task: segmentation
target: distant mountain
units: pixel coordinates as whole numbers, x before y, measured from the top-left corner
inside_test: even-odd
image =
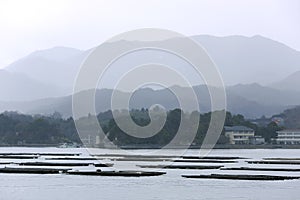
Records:
[[[300,52],[292,49],[283,44],[260,36],[248,37],[240,36],[218,37],[201,35],[192,37],[204,47],[217,65],[227,86],[227,93],[228,109],[234,113],[240,113],[250,118],[260,117],[262,115],[270,115],[278,113],[295,105],[300,105],[300,90],[297,88],[300,72],[294,74],[280,82],[278,81],[300,69]],[[16,110],[27,113],[38,113],[49,114],[59,110],[64,116],[71,116],[71,95],[73,85],[80,66],[91,50],[83,51],[71,48],[60,47],[37,51],[13,63],[0,72],[0,111],[9,110]],[[200,85],[201,81],[199,76],[193,76],[193,72],[188,70],[189,65],[167,54],[160,55],[151,51],[145,51],[130,55],[119,62],[115,62],[112,66],[106,87],[112,86],[110,81],[129,67],[151,61],[172,65],[184,74],[192,77],[194,85]],[[166,90],[154,90],[147,88],[138,90],[133,96],[131,103],[132,108],[148,107],[154,103],[161,103],[168,109],[172,109],[178,106],[176,99]],[[99,93],[97,104],[97,111],[104,111],[110,108],[111,89],[102,89]],[[204,86],[195,87],[199,100],[202,112],[210,111],[210,101],[208,93]],[[138,43],[146,43],[141,41],[118,41],[108,44],[117,46],[122,42],[134,46]],[[169,43],[180,38],[163,41]],[[260,84],[249,84],[256,82]],[[183,87],[181,93],[185,92]],[[273,83],[270,87],[265,85],[269,85]]]
[[[300,92],[300,71],[298,71],[292,74],[280,81],[274,83],[269,86],[280,90],[284,90],[295,91]],[[299,66],[300,68],[300,65]]]
[[[296,92],[287,90],[280,90],[264,86],[260,86],[262,85],[255,83],[253,84],[240,84],[233,86],[227,87],[227,91],[228,95],[234,94],[238,96],[242,97],[250,101],[254,101],[262,105],[281,106],[283,105],[288,106],[300,105],[300,92]]]
[[[51,114],[58,110],[64,117],[68,117],[72,115],[72,96],[66,96],[66,97],[46,99],[28,102],[0,102],[0,111],[10,110],[11,111],[17,110],[22,112],[34,114]],[[290,106],[285,105],[268,105],[236,95],[233,91],[229,91],[227,97],[227,109],[236,114],[242,114],[249,118],[255,118],[260,117],[263,115],[270,116],[281,112]],[[148,108],[154,104],[160,104],[168,110],[178,108],[179,104],[174,94],[167,89],[155,90],[148,88],[142,88],[133,93],[130,102],[130,108]],[[99,113],[111,109],[111,103],[112,89],[103,89],[96,92],[96,111]],[[210,106],[210,97],[206,86],[202,85],[194,87],[198,100],[201,113],[202,112],[207,112],[211,111]],[[189,102],[190,98],[186,93],[186,89],[182,87],[177,86],[180,94],[185,97],[185,100]],[[120,94],[121,98],[131,94],[119,91],[115,91]],[[218,90],[217,88],[213,88],[211,89]],[[93,92],[91,91],[83,91],[86,92]]]
[[[207,51],[219,68],[222,76],[226,85],[247,84],[256,82],[263,85],[268,85],[282,79],[300,69],[300,52],[296,51],[281,43],[259,36],[249,37],[239,36],[217,37],[204,35],[191,37],[200,43]],[[23,74],[30,78],[34,79],[47,85],[56,86],[65,91],[64,95],[70,94],[81,63],[92,50],[83,51],[71,48],[63,47],[55,47],[55,48],[38,51],[36,51],[4,68],[11,72]],[[131,67],[142,63],[151,61],[160,62],[174,66],[182,70],[182,73],[187,73],[191,78],[194,74],[186,69],[192,67],[167,54],[159,55],[152,52],[137,52],[137,54],[124,59],[115,66],[111,73],[115,75],[119,73],[121,68]],[[128,45],[134,45],[137,43],[146,43],[139,41],[116,41],[108,45],[118,45],[122,42],[128,43]],[[192,81],[194,85],[202,84],[200,76],[195,76]],[[43,98],[52,97],[46,90]],[[163,42],[172,42],[175,40],[180,40],[180,38],[175,38]],[[108,82],[107,87],[110,86],[110,82]]]
[[[82,60],[83,60],[82,55],[86,52],[75,49],[64,47],[56,47],[51,49],[36,51],[25,57],[13,63],[7,67],[5,69],[11,72],[23,74],[31,78],[47,84],[59,87],[67,92],[64,95],[71,93],[71,89],[76,76],[76,74]],[[45,90],[45,97],[52,97]],[[80,60],[76,59],[79,58]]]
[[[300,70],[300,52],[293,49],[283,44],[273,40],[260,36],[249,37],[239,36],[218,37],[201,35],[192,37],[202,45],[213,59],[219,68],[226,84],[229,85],[256,83],[254,82],[265,85],[282,79],[290,74]]]
[[[54,61],[59,62],[65,62],[68,60],[73,58],[74,57],[80,56],[84,51],[79,50],[74,48],[58,46],[59,47],[54,47],[49,49],[36,51],[32,53],[29,57],[40,57],[45,59]]]
[[[9,72],[5,70],[0,70],[0,99],[3,101],[28,101],[30,100],[44,98],[45,96],[45,91],[47,91],[47,95],[55,97],[61,96],[65,94],[65,92],[61,89],[57,87],[50,85],[48,85],[43,82],[38,81],[31,78],[23,74],[17,73]]]

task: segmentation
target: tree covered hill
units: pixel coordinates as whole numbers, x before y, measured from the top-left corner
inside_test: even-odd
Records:
[[[297,106],[297,107],[285,110],[282,114],[278,115],[277,116],[282,118],[284,122],[284,126],[287,128],[292,129],[300,129],[300,106]]]
[[[73,118],[63,119],[59,113],[55,113],[51,116],[33,115],[35,116],[21,114],[14,112],[7,112],[0,114],[0,144],[5,145],[20,145],[47,144],[56,145],[60,143],[70,142],[75,143],[82,143],[78,135]],[[180,123],[181,117],[191,118],[195,115],[200,115],[200,121],[198,122],[198,128],[196,136],[193,142],[194,145],[200,145],[203,141],[210,123],[211,113],[200,114],[199,112],[185,113],[179,109],[175,109],[167,112],[167,119],[162,129],[155,135],[145,139],[135,138],[123,132],[117,125],[114,119],[111,111],[102,112],[97,117],[98,120],[108,139],[118,145],[160,145],[165,146],[176,135]],[[256,135],[260,135],[264,137],[268,143],[272,138],[276,137],[276,131],[282,129],[277,124],[272,122],[266,126],[262,127],[250,122],[241,115],[232,115],[229,111],[226,114],[225,126],[243,125],[252,128],[256,131]],[[129,111],[134,122],[140,126],[144,126],[148,125],[150,121],[149,112],[147,109],[137,109]],[[89,118],[94,116],[87,116],[80,119],[76,122],[85,124],[88,131],[94,132],[89,123]],[[228,141],[223,132],[218,141],[219,144],[226,144]],[[190,126],[195,126],[193,120],[190,120]],[[189,130],[185,130],[188,135]]]

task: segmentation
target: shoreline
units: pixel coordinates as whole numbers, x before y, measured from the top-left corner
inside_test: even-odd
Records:
[[[274,145],[270,144],[260,145],[222,145],[218,144],[213,147],[213,149],[300,149],[300,145]],[[13,148],[14,147],[18,147],[39,148],[43,148],[52,147],[62,149],[68,149],[68,147],[66,148],[62,148],[57,145],[53,144],[43,144],[13,145],[6,145],[0,144],[0,148],[7,147]],[[131,146],[127,145],[129,146],[120,146],[120,149],[137,149],[135,150],[144,149],[161,149],[164,147],[153,145],[139,145]],[[177,146],[166,148],[163,149],[210,149],[207,147],[203,146],[202,148],[199,144],[199,146],[187,146],[183,145],[181,146]],[[116,148],[101,146],[96,146],[93,145],[89,146],[83,146],[78,148],[90,148],[109,149],[116,149]]]

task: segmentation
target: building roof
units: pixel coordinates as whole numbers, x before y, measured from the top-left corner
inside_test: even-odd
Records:
[[[248,127],[244,126],[224,126],[225,131],[254,131],[254,130]]]
[[[287,129],[285,130],[277,131],[277,133],[284,133],[288,132],[289,133],[294,132],[298,132],[296,133],[300,132],[300,129]]]

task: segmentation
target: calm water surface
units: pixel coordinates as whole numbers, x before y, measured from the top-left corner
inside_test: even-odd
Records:
[[[245,200],[251,199],[255,200],[260,199],[285,200],[294,199],[300,199],[300,180],[276,181],[253,181],[231,180],[188,179],[180,177],[183,174],[208,174],[212,173],[261,174],[293,175],[300,176],[300,172],[262,172],[230,171],[198,170],[162,170],[167,172],[166,175],[155,177],[131,178],[127,177],[105,177],[83,176],[76,176],[60,174],[58,175],[44,175],[0,174],[0,200],[30,200],[34,199],[45,200],[63,200],[67,199],[78,200],[92,199],[115,200],[121,199],[140,200],[173,200],[178,199],[182,200],[217,199],[232,199]],[[209,155],[228,156],[239,156],[255,160],[267,157],[300,157],[300,150],[285,150],[281,149],[269,150],[213,150]],[[82,152],[84,155],[89,153],[84,149],[69,149],[47,148],[0,148],[0,153],[7,152]],[[238,164],[224,164],[227,166],[246,166],[245,160],[241,160]],[[198,155],[198,150],[192,150],[187,153],[190,155]],[[94,150],[98,153],[111,153],[109,150]],[[262,167],[279,167],[281,166],[265,165]],[[286,167],[297,168],[297,166],[283,166]],[[212,165],[207,163],[203,163],[203,165]],[[129,164],[141,164],[132,162]],[[150,164],[161,164],[157,162]],[[250,165],[254,167],[259,165]]]

